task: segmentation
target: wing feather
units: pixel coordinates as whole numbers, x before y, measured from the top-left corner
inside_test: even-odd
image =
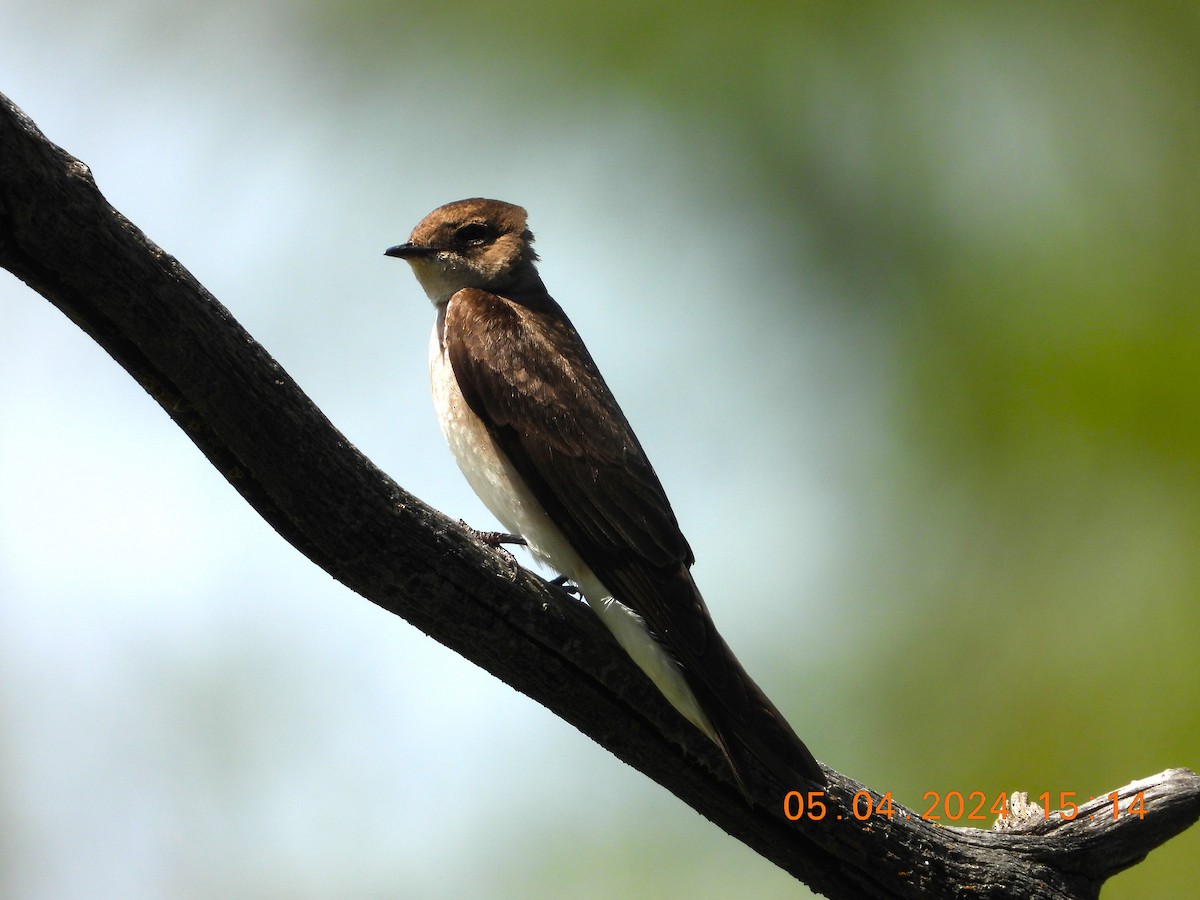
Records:
[[[544,296],[538,304],[523,304],[479,290],[469,289],[456,293],[447,312],[443,337],[454,373],[467,404],[481,420],[540,501],[602,582],[608,565],[619,560],[664,569],[693,563],[692,552],[678,525],[661,484],[641,446],[573,326],[551,298]]]

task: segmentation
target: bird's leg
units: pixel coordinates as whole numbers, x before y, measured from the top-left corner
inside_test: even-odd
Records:
[[[522,546],[526,546],[526,540],[519,535],[505,532],[493,531],[482,531],[474,529],[462,522],[464,526],[474,534],[476,538],[486,545],[494,549],[502,549],[504,544],[510,544]]]
[[[582,593],[577,585],[569,583],[569,578],[565,575],[560,575],[555,578],[548,581],[548,583],[563,590],[570,595],[577,597],[582,598]]]
[[[508,544],[527,546],[526,540],[519,535],[497,531],[482,531],[475,529],[460,518],[459,524],[471,533],[480,542],[496,551],[506,562],[514,572],[519,569],[519,565],[514,555],[503,545]]]
[[[460,519],[459,523],[485,545],[497,551],[508,564],[514,572],[519,566],[515,557],[504,545],[509,544],[521,546],[527,546],[527,542],[522,536],[506,532],[492,531],[480,531],[469,526],[464,520]],[[582,593],[578,586],[569,582],[568,576],[561,574],[547,583],[563,590],[568,594],[582,600]]]

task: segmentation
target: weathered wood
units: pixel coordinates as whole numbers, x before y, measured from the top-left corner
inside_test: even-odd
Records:
[[[48,141],[25,115],[0,94],[0,262],[86,331],[145,388],[242,496],[285,539],[335,578],[532,697],[797,878],[833,898],[1095,898],[1103,881],[1192,824],[1200,814],[1200,777],[1179,768],[1121,789],[1122,798],[1144,791],[1145,816],[1112,817],[1110,800],[1084,805],[1073,819],[1036,817],[1030,826],[993,832],[941,827],[898,805],[859,821],[868,797],[876,810],[882,797],[830,770],[820,819],[814,806],[794,823],[784,815],[784,789],[762,807],[750,807],[734,788],[714,748],[665,704],[580,602],[495,555],[464,528],[402,490],[345,439],[270,356],[192,276],[104,200],[85,165]]]

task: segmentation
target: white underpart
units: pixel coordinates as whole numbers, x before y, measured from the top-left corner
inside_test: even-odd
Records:
[[[522,535],[534,556],[576,584],[591,607],[625,651],[680,713],[715,741],[715,733],[675,661],[668,656],[637,613],[613,597],[575,551],[492,440],[481,420],[468,408],[440,341],[439,326],[435,323],[430,346],[430,364],[433,399],[445,439],[460,468],[473,490],[508,531]],[[439,307],[439,321],[444,313],[444,307]]]

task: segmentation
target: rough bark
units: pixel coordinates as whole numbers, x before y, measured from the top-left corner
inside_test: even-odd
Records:
[[[733,786],[717,752],[660,699],[583,605],[480,544],[463,526],[433,510],[390,480],[341,435],[272,358],[190,274],[105,201],[86,166],[47,140],[24,114],[0,94],[0,263],[45,297],[97,342],[141,384],[254,509],[284,538],[321,568],[364,597],[403,618],[553,711],[761,854],[825,895],[836,898],[1095,898],[1105,878],[1138,862],[1152,849],[1190,826],[1200,815],[1200,777],[1180,768],[1121,788],[1123,810],[1142,791],[1144,817],[1127,813],[1114,818],[1107,798],[1084,805],[1073,818],[1037,815],[1002,832],[942,827],[897,804],[880,814],[881,796],[829,769],[821,817],[815,805],[793,822],[784,813],[783,793],[760,806],[749,806]]]

